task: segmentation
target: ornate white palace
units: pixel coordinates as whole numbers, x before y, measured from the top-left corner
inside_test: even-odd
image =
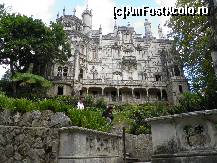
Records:
[[[96,98],[103,97],[110,102],[121,102],[140,103],[158,101],[167,101],[171,103],[176,103],[178,98],[183,92],[188,91],[187,81],[184,76],[182,68],[175,60],[171,50],[172,46],[172,41],[165,38],[162,32],[162,28],[158,25],[159,40],[152,36],[151,24],[146,18],[144,25],[145,31],[145,35],[137,34],[134,29],[129,23],[127,26],[117,26],[115,22],[113,32],[103,36],[101,25],[98,30],[92,30],[92,11],[87,9],[82,13],[82,20],[75,16],[75,10],[73,15],[65,15],[65,8],[61,17],[57,14],[57,21],[63,24],[66,32],[67,32],[71,42],[72,52],[72,56],[65,65],[57,64],[53,65],[49,78],[51,80],[55,83],[53,88],[49,92],[50,95],[83,95],[87,94],[95,96]]]

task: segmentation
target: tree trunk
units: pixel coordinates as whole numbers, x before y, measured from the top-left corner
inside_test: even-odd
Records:
[[[14,98],[17,94],[17,89],[16,84],[18,84],[14,81],[11,82],[12,86],[12,95]],[[13,66],[13,61],[11,61],[10,64],[11,78],[12,76],[12,79],[15,74]]]

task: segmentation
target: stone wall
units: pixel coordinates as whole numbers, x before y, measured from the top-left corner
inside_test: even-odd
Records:
[[[200,111],[180,114],[160,117],[156,118],[146,119],[151,125],[153,148],[154,155],[152,157],[152,163],[190,163],[217,163],[217,130],[216,126],[217,122],[217,110],[208,110],[206,111]]]
[[[25,113],[15,113],[5,110],[0,112],[0,163],[63,163],[67,162],[80,163],[96,163],[100,162],[109,163],[121,163],[122,159],[122,142],[120,136],[77,127],[71,126],[71,120],[63,113],[54,113],[51,111],[44,111],[42,112],[36,111]]]
[[[63,113],[54,113],[51,111],[44,111],[42,112],[36,111],[24,113],[14,113],[8,110],[4,110],[0,112],[0,163],[19,163],[23,162],[30,163],[57,163],[58,161],[59,132],[59,129],[55,127],[70,126],[70,119]]]
[[[143,135],[145,134],[138,135],[126,134],[126,153],[128,153],[131,158],[135,158],[141,161],[149,161],[151,160],[152,152],[152,140],[151,135]]]
[[[61,163],[67,163],[71,162],[76,163],[110,163],[121,163],[123,159],[122,158],[122,137],[108,133],[101,132],[97,132],[93,130],[83,129],[78,127],[74,127],[68,128],[70,127],[66,128],[61,128],[60,135],[59,161]]]

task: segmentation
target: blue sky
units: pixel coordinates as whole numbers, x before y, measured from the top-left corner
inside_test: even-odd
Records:
[[[174,6],[176,0],[0,0],[0,3],[3,3],[11,7],[10,11],[23,14],[29,16],[33,16],[34,18],[41,19],[46,23],[49,24],[50,21],[55,21],[58,11],[62,16],[62,11],[65,6],[66,14],[72,14],[75,7],[76,9],[76,16],[80,17],[84,9],[86,9],[87,3],[89,8],[93,10],[93,29],[98,29],[102,24],[103,34],[108,34],[106,33],[112,32],[114,24],[114,15],[113,13],[114,7],[120,8],[124,6],[141,7],[147,6],[148,7],[158,8],[159,7]],[[127,25],[130,21],[130,25],[135,27],[137,33],[144,34],[144,21],[147,17],[152,24],[152,31],[154,36],[158,37],[157,32],[158,23],[159,24],[163,25],[168,18],[166,17],[152,17],[149,16],[145,17],[128,17],[125,21],[121,18],[117,18],[117,26]],[[0,65],[0,78],[4,74],[5,70]],[[166,34],[169,28],[163,27],[164,34]]]

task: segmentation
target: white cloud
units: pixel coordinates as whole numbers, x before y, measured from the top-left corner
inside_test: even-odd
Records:
[[[144,21],[141,20],[136,22],[133,24],[133,28],[134,27],[136,32],[139,33],[137,32],[142,32],[143,34],[144,28]]]
[[[175,7],[176,0],[165,0],[167,1],[163,0],[156,0],[156,2],[159,6],[160,7]],[[169,20],[170,16],[161,16],[160,18],[159,16],[159,21],[162,27],[164,33],[168,33],[170,29],[168,27],[164,26],[163,25],[167,22],[165,21]]]
[[[53,11],[54,5],[56,0],[0,0],[0,3],[4,3],[6,6],[10,6],[12,12],[20,13],[29,16],[33,16],[34,18],[41,19],[46,23],[49,23],[53,15]]]
[[[112,32],[114,24],[113,11],[113,9],[115,5],[114,0],[88,0],[88,8],[93,10],[92,11],[93,16],[92,19],[92,23],[93,29],[99,29],[100,23],[102,26],[102,30],[103,34],[108,34],[106,33]],[[77,10],[76,15],[77,16],[81,18],[82,11],[83,12],[86,8],[87,2],[84,6],[77,6],[76,9]]]

